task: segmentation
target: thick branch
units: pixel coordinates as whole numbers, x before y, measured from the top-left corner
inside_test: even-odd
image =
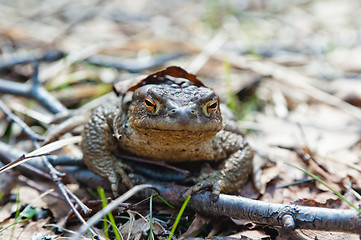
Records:
[[[8,55],[0,57],[0,69],[2,69],[14,66],[20,64],[24,64],[36,61],[54,61],[59,59],[63,57],[64,55],[61,51],[54,49],[53,49],[44,53],[43,51],[38,51],[20,52],[16,52],[10,55]]]
[[[291,229],[308,229],[330,231],[337,231],[361,234],[361,217],[354,209],[333,209],[313,207],[308,207],[293,205],[287,205],[272,203],[249,199],[244,197],[221,194],[216,202],[211,201],[211,195],[208,190],[202,193],[193,195],[189,203],[188,207],[193,210],[206,215],[211,215],[218,216],[222,215],[238,219],[247,219],[255,222],[272,226],[279,226]],[[152,182],[151,184],[160,191],[161,196],[171,203],[180,206],[184,200],[180,197],[182,192],[187,188],[178,185],[168,186],[158,183]],[[290,225],[290,220],[292,221]]]
[[[258,223],[273,226],[278,226],[290,229],[311,229],[316,230],[348,232],[352,233],[361,234],[361,216],[353,209],[333,209],[313,207],[308,207],[293,205],[287,205],[272,203],[249,199],[244,197],[221,194],[216,202],[212,202],[209,190],[205,192],[193,195],[187,207],[187,208],[209,216],[227,216],[232,218],[249,220]],[[184,201],[182,194],[187,188],[183,186],[172,184],[168,184],[152,181],[146,181],[158,189],[161,196],[170,203],[176,206],[181,206]],[[67,174],[71,174],[83,184],[88,185],[91,183],[91,187],[107,184],[104,180],[85,170],[75,170],[74,168]],[[149,197],[150,191],[144,191],[141,197]]]
[[[36,100],[50,111],[53,113],[62,113],[67,112],[67,109],[55,98],[39,84],[33,85],[22,83],[14,82],[2,79],[0,79],[0,92],[5,93],[32,98]]]

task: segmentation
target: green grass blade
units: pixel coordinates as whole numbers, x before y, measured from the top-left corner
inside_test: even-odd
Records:
[[[105,196],[104,189],[100,187],[98,189],[98,193],[102,201],[102,206],[104,209],[107,205],[107,202]],[[104,224],[103,222],[104,226],[104,234],[106,239],[109,239],[109,234],[108,227],[107,216],[106,214],[103,218]]]
[[[169,207],[174,209],[174,206],[173,206],[160,196],[158,195],[157,197]]]
[[[18,221],[15,222],[1,229],[0,228],[0,233],[1,233],[6,230],[13,226],[15,226],[15,225],[26,221],[30,219],[28,218]]]
[[[150,197],[149,210],[149,225],[150,223],[149,232],[149,239],[152,240],[153,240],[153,228],[152,230],[153,225],[152,212],[152,201],[154,196],[158,194],[157,193],[153,193]]]
[[[18,219],[20,215],[20,206],[19,187],[17,187],[17,191],[16,204],[17,207],[15,215],[15,222],[1,229],[0,228],[0,233],[1,233],[6,230],[14,226],[15,226],[20,223],[27,221],[35,215],[36,211],[35,209],[29,209],[29,211],[24,215],[27,217],[23,218],[25,219],[19,220]],[[11,234],[10,239],[13,239],[13,235],[15,230],[15,227],[14,227]]]
[[[292,164],[288,164],[287,162],[288,165],[293,167],[303,172],[325,186],[330,190],[336,195],[352,207],[361,214],[361,210],[352,203],[345,198],[342,194],[332,188],[325,182],[321,179],[315,175],[306,170],[296,166]]]
[[[113,230],[117,240],[121,240],[121,235],[120,237],[119,231],[117,227],[112,213],[110,211],[107,215],[108,218],[111,223]],[[98,188],[98,191],[100,196],[102,200],[102,204],[103,208],[107,206],[107,203],[105,197],[104,189],[100,188]]]
[[[15,232],[16,227],[15,229],[15,227],[16,225],[18,223],[18,219],[20,214],[20,199],[19,186],[17,186],[16,204],[15,222],[16,223],[15,225],[14,223],[14,228],[12,228],[12,233],[11,231],[10,239],[13,239],[13,236]]]
[[[90,236],[92,240],[94,240],[94,238],[92,233],[89,229],[88,231]]]
[[[17,221],[18,218],[20,214],[20,199],[19,186],[17,186],[17,190],[16,201],[16,207],[15,220]]]
[[[178,214],[173,226],[171,230],[171,234],[168,236],[168,240],[171,240],[177,227],[181,217],[191,197],[189,195],[184,202]]]

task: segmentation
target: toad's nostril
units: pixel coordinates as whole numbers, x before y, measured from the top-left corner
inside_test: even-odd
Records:
[[[169,109],[168,115],[174,117],[176,116],[178,111],[176,110],[178,109],[171,109],[170,111]]]
[[[197,117],[197,111],[194,109],[189,109],[175,108],[168,111],[168,115],[172,118],[181,118],[188,119]]]

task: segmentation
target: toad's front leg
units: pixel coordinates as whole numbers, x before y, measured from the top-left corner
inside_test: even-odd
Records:
[[[233,193],[237,191],[247,180],[249,175],[252,171],[253,165],[253,152],[247,143],[246,144],[240,136],[241,143],[238,150],[231,154],[221,165],[219,169],[206,176],[201,176],[202,180],[198,183],[186,191],[183,196],[186,197],[192,194],[197,192],[202,189],[207,188],[211,188],[213,197],[212,198],[213,201],[217,200],[220,193]]]
[[[133,186],[125,170],[130,168],[113,155],[117,148],[118,147],[117,140],[113,135],[113,120],[118,112],[116,106],[109,105],[105,107],[102,106],[95,109],[89,120],[88,124],[85,127],[83,135],[82,147],[83,153],[83,161],[91,171],[102,177],[107,179],[110,182],[112,191],[114,196],[118,196],[118,176],[129,189]]]

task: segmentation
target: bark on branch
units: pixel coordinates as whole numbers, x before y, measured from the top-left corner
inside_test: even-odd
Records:
[[[187,207],[202,214],[218,216],[226,216],[238,219],[246,219],[258,223],[273,226],[279,226],[290,229],[306,229],[347,232],[361,234],[361,216],[353,209],[333,209],[314,207],[308,207],[293,205],[287,205],[272,203],[249,199],[244,197],[221,194],[216,202],[211,201],[211,195],[209,191],[193,195]],[[159,190],[161,196],[172,204],[180,206],[184,200],[180,196],[187,188],[177,185],[167,185],[154,182],[150,183]]]
[[[209,191],[204,192],[193,195],[187,206],[187,208],[208,216],[227,216],[232,218],[249,220],[260,224],[264,224],[275,227],[277,226],[291,230],[296,229],[306,229],[352,233],[361,234],[361,216],[353,209],[334,209],[293,205],[288,205],[265,202],[257,200],[253,200],[245,197],[221,194],[216,202],[211,201],[211,195]],[[164,199],[173,205],[180,207],[183,203],[182,193],[186,191],[187,187],[174,184],[151,181],[147,181],[147,183],[153,185]],[[81,170],[73,168],[67,173],[74,177],[81,183],[90,187],[110,185],[106,181],[87,170]],[[145,198],[150,196],[152,190],[146,190],[141,193],[141,197]]]

